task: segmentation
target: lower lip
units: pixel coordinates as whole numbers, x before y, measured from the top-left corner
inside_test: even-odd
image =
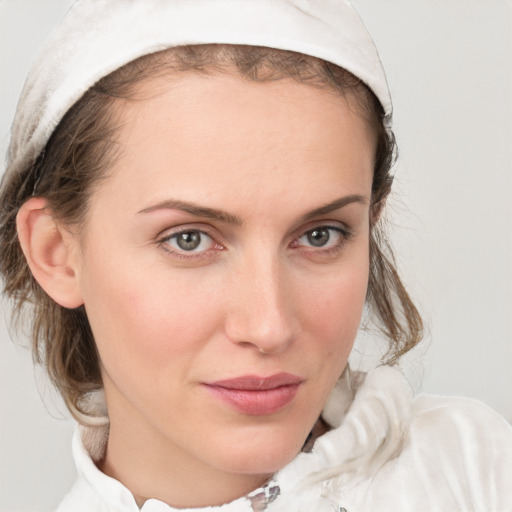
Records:
[[[275,413],[287,406],[293,400],[297,393],[300,383],[287,385],[265,390],[256,390],[234,389],[211,385],[206,385],[207,389],[236,410],[244,414],[251,415],[267,415]]]

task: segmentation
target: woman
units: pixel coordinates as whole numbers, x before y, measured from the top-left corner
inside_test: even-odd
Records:
[[[13,129],[9,167],[2,185],[2,265],[7,291],[20,307],[34,301],[33,339],[36,351],[81,426],[73,443],[80,479],[58,510],[163,510],[220,507],[224,510],[507,510],[512,500],[505,481],[511,464],[511,428],[495,414],[471,402],[425,397],[411,401],[409,386],[391,365],[421,339],[421,320],[386,253],[378,222],[391,186],[390,170],[394,153],[389,92],[375,48],[352,7],[346,2],[120,2],[77,2],[30,75]],[[383,366],[365,377],[352,374],[346,365],[366,303],[391,344]],[[487,437],[476,418],[494,431]]]

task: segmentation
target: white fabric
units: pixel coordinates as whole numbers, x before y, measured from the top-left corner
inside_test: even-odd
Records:
[[[470,399],[424,395],[413,398],[409,385],[398,371],[384,366],[369,373],[347,410],[351,397],[346,381],[336,388],[330,397],[323,415],[335,428],[317,440],[311,453],[303,453],[274,476],[282,494],[266,508],[268,512],[334,512],[343,507],[349,512],[452,512],[461,511],[512,512],[512,427],[503,418],[483,404]],[[91,444],[90,431],[76,432],[73,444],[74,454],[79,474],[76,484],[60,506],[57,512],[139,512],[132,494],[119,482],[106,476],[97,469],[83,445],[82,438]],[[251,512],[251,505],[245,497],[223,506],[187,510],[217,512]],[[152,498],[143,505],[142,512],[171,512],[176,509]]]
[[[385,74],[375,46],[359,16],[347,0],[78,0],[71,9],[61,25],[54,33],[32,66],[22,93],[13,125],[6,175],[19,172],[31,165],[45,146],[51,134],[71,106],[97,81],[116,69],[140,56],[175,46],[188,44],[217,43],[256,45],[295,51],[330,61],[348,70],[365,82],[376,93],[387,115],[386,124],[391,124],[392,106]]]

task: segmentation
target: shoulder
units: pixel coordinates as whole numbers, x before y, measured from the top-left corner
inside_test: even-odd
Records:
[[[512,426],[501,416],[483,403],[468,398],[419,395],[413,400],[411,419],[408,429],[404,433],[402,449],[398,456],[383,466],[374,482],[374,495],[382,499],[389,494],[389,485],[393,484],[395,490],[402,494],[401,499],[406,506],[398,510],[460,510],[508,512],[512,509],[512,490],[509,477],[512,473]]]
[[[357,394],[352,408],[359,431],[365,417],[372,428],[363,428],[366,440],[365,449],[371,451],[374,471],[366,473],[365,478],[353,487],[344,489],[347,510],[380,510],[384,512],[479,511],[512,512],[512,488],[509,481],[512,470],[512,426],[499,414],[479,401],[467,398],[439,396],[422,394],[412,397],[399,374],[390,370],[373,374]],[[376,427],[387,424],[385,435],[377,445],[368,442],[377,432]],[[390,450],[384,449],[390,438],[398,440]],[[350,420],[350,409],[344,420]],[[386,417],[386,422],[377,419]]]
[[[413,409],[415,421],[419,424],[425,427],[429,427],[433,423],[439,426],[457,426],[461,428],[468,426],[478,429],[479,425],[483,425],[489,423],[497,428],[506,435],[510,435],[512,431],[512,425],[502,416],[493,409],[485,404],[475,399],[455,396],[448,396],[424,394],[420,394],[413,399]]]
[[[413,402],[413,412],[409,432],[409,444],[417,450],[421,450],[427,457],[435,451],[439,457],[443,453],[443,459],[451,459],[453,463],[464,462],[485,463],[488,470],[492,467],[507,467],[512,465],[512,425],[495,411],[486,405],[474,399],[458,397],[448,397],[433,395],[419,395]]]

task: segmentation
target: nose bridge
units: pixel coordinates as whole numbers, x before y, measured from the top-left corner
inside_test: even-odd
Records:
[[[279,255],[270,251],[261,248],[246,257],[242,258],[238,265],[237,271],[233,273],[231,287],[233,293],[226,323],[226,333],[233,342],[251,344],[258,348],[260,352],[269,353],[283,350],[292,340],[296,333],[297,323],[293,310],[289,272]]]

